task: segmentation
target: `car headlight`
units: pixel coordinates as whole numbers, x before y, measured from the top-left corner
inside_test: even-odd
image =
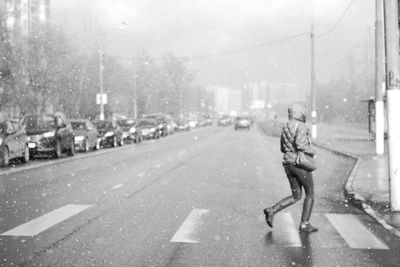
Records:
[[[136,133],[136,129],[137,128],[134,127],[130,128],[129,133]]]
[[[43,133],[43,137],[48,138],[53,137],[55,135],[55,131],[48,131],[50,132]]]
[[[82,141],[86,138],[84,136],[75,136],[75,141]]]
[[[110,131],[106,133],[105,136],[106,137],[110,137],[114,135],[114,133]]]
[[[150,132],[153,132],[157,129],[154,128],[150,128]]]

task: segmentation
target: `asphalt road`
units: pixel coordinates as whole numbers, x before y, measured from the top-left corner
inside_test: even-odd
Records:
[[[383,229],[373,220],[348,204],[343,197],[342,188],[352,162],[323,150],[317,150],[319,169],[315,172],[316,200],[312,222],[321,228],[317,234],[300,235],[297,230],[300,219],[302,204],[298,203],[276,216],[274,230],[266,226],[262,210],[290,193],[289,187],[282,168],[278,139],[263,135],[255,129],[248,131],[235,131],[231,128],[210,127],[175,135],[155,141],[113,149],[107,149],[60,160],[47,161],[39,160],[26,165],[0,171],[0,266],[252,266],[397,266],[400,261],[400,240]]]

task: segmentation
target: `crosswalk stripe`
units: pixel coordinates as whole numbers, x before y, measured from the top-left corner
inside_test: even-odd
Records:
[[[314,247],[331,248],[340,248],[347,247],[345,240],[341,236],[323,213],[317,213],[312,215],[311,220],[312,225],[314,225],[319,228],[318,233],[310,235],[304,235],[309,238],[302,239],[303,248],[310,244]],[[308,241],[308,245],[307,242],[305,242]]]
[[[351,248],[360,249],[380,249],[385,250],[389,249],[386,245],[365,227],[359,220],[355,215],[347,214],[325,214],[325,215],[331,223]]]
[[[301,247],[301,242],[298,231],[295,225],[291,214],[286,212],[282,212],[277,214],[274,219],[273,237],[273,241],[276,245],[284,247]]]
[[[1,236],[34,236],[59,223],[91,207],[91,205],[74,205],[70,204],[54,210],[50,212],[28,222],[1,234]]]
[[[210,210],[202,209],[193,209],[181,226],[175,234],[170,241],[171,242],[190,243],[199,243],[198,236],[197,238],[196,234],[199,229],[199,226],[203,224],[203,219],[204,215],[208,214]]]

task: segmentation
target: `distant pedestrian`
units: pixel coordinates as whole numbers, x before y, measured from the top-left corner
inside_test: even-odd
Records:
[[[301,221],[299,228],[299,232],[315,232],[319,230],[309,223],[314,201],[314,188],[312,172],[306,170],[299,167],[296,163],[299,151],[314,157],[315,153],[311,146],[309,135],[310,137],[309,130],[305,123],[306,121],[306,107],[304,103],[296,102],[289,106],[288,111],[288,120],[283,127],[280,142],[281,153],[284,153],[283,160],[283,166],[290,184],[292,195],[283,199],[271,207],[264,209],[267,224],[272,228],[274,215],[280,211],[300,200],[302,195],[302,189],[303,187],[306,195],[303,206]]]

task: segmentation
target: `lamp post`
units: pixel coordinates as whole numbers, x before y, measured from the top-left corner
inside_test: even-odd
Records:
[[[104,92],[103,71],[104,71],[103,56],[103,43],[100,39],[98,42],[99,66],[99,94],[97,98],[96,97],[96,101],[100,106],[100,113],[99,118],[100,120],[104,120],[104,105],[107,104],[107,96]],[[119,24],[118,25],[109,27],[108,29],[113,29],[117,28],[122,30],[124,26],[125,26],[129,23],[128,22],[124,20]]]
[[[311,63],[310,61],[311,67],[310,65],[311,71],[310,79],[311,99],[311,122],[312,126],[311,131],[312,138],[316,138],[317,136],[317,121],[316,100],[315,75],[315,44],[314,23],[314,9],[312,0],[307,1],[309,2],[311,10],[310,27],[310,57]]]

